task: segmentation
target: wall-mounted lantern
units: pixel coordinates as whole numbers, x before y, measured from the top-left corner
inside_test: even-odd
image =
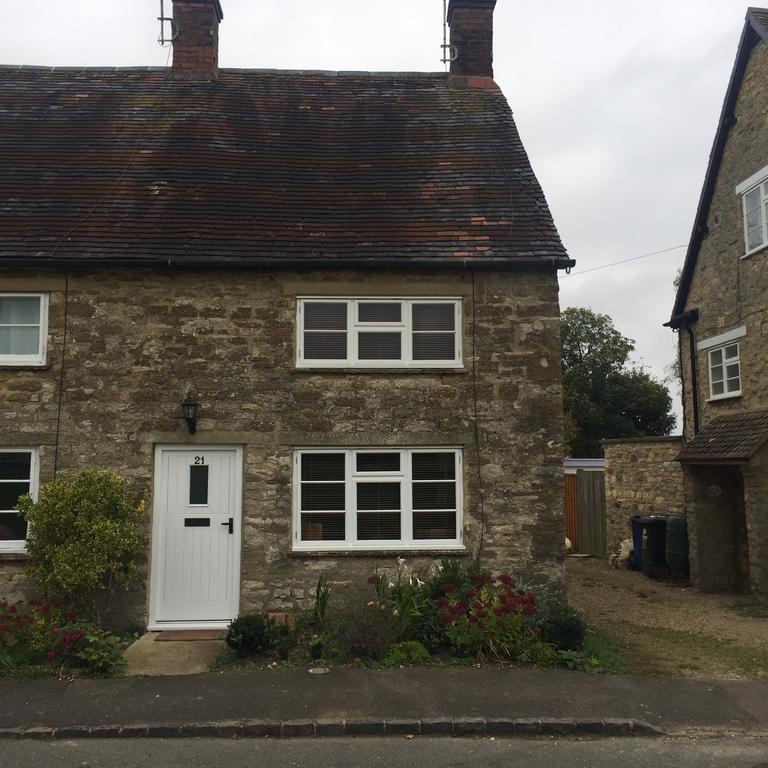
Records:
[[[181,404],[184,418],[190,434],[195,434],[197,422],[197,411],[200,404],[193,398],[191,393],[189,392]]]

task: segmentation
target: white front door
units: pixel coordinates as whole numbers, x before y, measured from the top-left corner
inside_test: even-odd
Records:
[[[242,467],[242,449],[238,447],[202,446],[158,446],[156,450],[150,629],[209,627],[224,627],[238,614],[239,604]]]

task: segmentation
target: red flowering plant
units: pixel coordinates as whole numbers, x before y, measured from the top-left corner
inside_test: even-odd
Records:
[[[72,609],[60,601],[32,601],[28,604],[0,602],[0,648],[5,651],[7,657],[18,663],[33,663],[43,656],[47,645],[50,628],[73,620],[74,616]]]
[[[444,596],[434,601],[442,612],[440,617],[452,646],[459,655],[474,656],[482,661],[517,659],[524,655],[530,655],[531,648],[541,644],[526,619],[536,613],[536,598],[535,593],[519,588],[509,574],[493,577],[489,573],[469,576],[469,586],[460,587],[450,582],[440,585]]]

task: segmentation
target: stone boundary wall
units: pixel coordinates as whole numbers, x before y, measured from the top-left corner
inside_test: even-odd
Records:
[[[684,445],[682,437],[604,440],[605,464],[605,484],[608,550],[609,554],[617,550],[621,541],[631,535],[629,518],[635,515],[664,515],[681,514],[685,512],[682,467],[675,459]]]

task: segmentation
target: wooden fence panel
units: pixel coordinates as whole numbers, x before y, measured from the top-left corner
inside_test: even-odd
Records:
[[[607,557],[607,525],[605,501],[605,482],[604,473],[579,470],[576,476],[576,487],[578,526],[579,554],[589,554],[595,557]]]
[[[575,552],[579,552],[579,538],[578,523],[577,500],[577,478],[576,474],[565,474],[565,481],[564,504],[566,533],[565,534],[570,541]]]

